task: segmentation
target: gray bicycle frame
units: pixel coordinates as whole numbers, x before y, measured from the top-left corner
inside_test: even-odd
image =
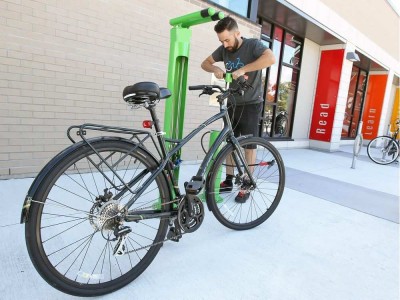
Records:
[[[177,152],[188,142],[203,129],[214,122],[222,118],[224,122],[224,127],[211,147],[204,158],[195,177],[204,177],[207,167],[218,148],[225,140],[232,143],[236,151],[239,155],[239,159],[234,153],[233,159],[238,168],[239,175],[243,175],[243,171],[241,170],[239,160],[243,165],[244,169],[249,176],[252,184],[254,184],[254,180],[246,162],[245,158],[240,150],[240,146],[238,141],[234,136],[231,123],[228,115],[227,108],[220,103],[220,112],[217,114],[211,117],[200,125],[181,140],[173,140],[173,142],[178,144],[168,152],[166,152],[165,145],[165,140],[161,133],[157,133],[161,149],[164,155],[157,169],[153,171],[151,176],[139,187],[133,191],[135,195],[124,205],[124,209],[128,209],[141,195],[162,171],[163,171],[173,155]],[[129,188],[123,190],[114,197],[114,199],[119,199]],[[154,107],[150,108],[153,117]],[[158,123],[157,119],[154,120]],[[133,181],[137,182],[138,180]]]

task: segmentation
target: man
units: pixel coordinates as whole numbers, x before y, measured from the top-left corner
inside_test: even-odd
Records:
[[[219,21],[214,28],[222,45],[218,48],[208,57],[201,64],[202,69],[206,71],[214,74],[216,78],[222,79],[225,72],[230,72],[234,80],[231,87],[235,86],[235,80],[239,77],[246,75],[248,83],[254,88],[247,90],[243,96],[235,95],[235,102],[229,103],[228,110],[235,136],[252,134],[258,137],[258,126],[262,111],[263,104],[262,91],[261,70],[270,66],[275,63],[275,58],[271,50],[264,45],[260,40],[243,38],[240,33],[237,23],[233,18],[227,16]],[[234,174],[233,167],[227,167],[226,174],[226,179],[220,185],[220,191],[225,192],[232,191]],[[245,157],[249,165],[254,165],[256,158],[256,149],[245,149]],[[243,203],[249,198],[250,194],[248,189],[241,189],[235,199],[236,202]],[[220,61],[224,62],[226,71],[213,64]],[[232,165],[232,158],[227,160],[227,166]],[[250,167],[250,171],[253,172],[254,167]]]

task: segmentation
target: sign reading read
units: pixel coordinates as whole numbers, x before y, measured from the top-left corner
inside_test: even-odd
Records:
[[[325,141],[329,142],[331,139],[338,93],[339,89],[340,79],[344,54],[343,48],[338,50],[330,50],[322,51],[317,83],[316,94],[315,98],[310,131],[309,138],[314,140]]]

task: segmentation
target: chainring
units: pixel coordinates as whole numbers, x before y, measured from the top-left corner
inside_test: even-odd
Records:
[[[187,196],[183,198],[178,207],[178,213],[177,220],[181,229],[186,233],[190,233],[196,231],[201,225],[203,221],[204,217],[204,208],[203,204],[200,199],[196,196],[192,196],[192,200],[190,201]],[[190,215],[189,210],[189,206],[191,202],[192,208],[192,215]]]

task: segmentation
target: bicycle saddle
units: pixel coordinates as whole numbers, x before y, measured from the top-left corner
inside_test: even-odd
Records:
[[[125,87],[123,91],[123,99],[127,102],[138,104],[142,104],[147,101],[154,101],[158,99],[165,99],[171,96],[171,92],[166,88],[160,88],[157,83],[151,82],[140,82],[133,85]]]

